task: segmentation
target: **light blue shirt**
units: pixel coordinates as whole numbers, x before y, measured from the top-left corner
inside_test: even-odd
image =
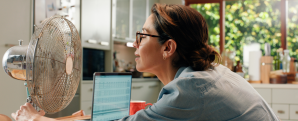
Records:
[[[157,102],[147,109],[138,111],[135,115],[125,117],[120,120],[137,121],[144,121],[161,120],[168,121],[172,120],[181,121],[185,120],[198,121],[227,121],[225,120],[234,121],[277,121],[279,120],[265,101],[258,93],[245,79],[231,71],[227,68],[221,65],[219,65],[212,70],[202,71],[195,71],[188,67],[181,67],[177,72],[174,79],[169,83],[163,87],[159,95]]]

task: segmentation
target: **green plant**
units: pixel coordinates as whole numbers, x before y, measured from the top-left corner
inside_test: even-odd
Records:
[[[252,42],[257,42],[261,44],[261,49],[264,50],[264,44],[268,42],[271,46],[271,56],[277,56],[276,50],[281,47],[281,15],[280,8],[281,0],[241,0],[239,1],[226,1],[225,12],[225,49],[231,51],[236,51],[235,61],[242,60],[243,56],[243,46]],[[209,44],[219,49],[219,3],[208,3],[206,4],[192,4],[189,6],[199,11],[205,18],[208,24],[210,37],[209,38]],[[289,0],[289,9],[288,34],[287,38],[288,42],[288,48],[292,57],[297,57],[298,51],[298,14],[297,16],[298,1],[292,0],[291,4]]]

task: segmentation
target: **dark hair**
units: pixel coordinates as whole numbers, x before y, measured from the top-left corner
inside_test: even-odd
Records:
[[[172,63],[176,67],[187,66],[191,66],[194,70],[199,71],[206,70],[215,66],[220,63],[221,57],[219,53],[212,47],[208,43],[208,29],[207,24],[205,20],[201,14],[197,11],[187,6],[181,5],[168,5],[154,4],[150,12],[154,15],[154,26],[156,30],[160,36],[159,43],[161,44],[165,43],[168,39],[172,39],[177,42],[177,47],[176,51],[177,51],[179,57],[175,58]]]

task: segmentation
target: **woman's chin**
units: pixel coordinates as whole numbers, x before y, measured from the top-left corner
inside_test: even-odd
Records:
[[[137,65],[136,66],[136,70],[139,72],[145,72],[143,71],[144,69],[143,68]]]

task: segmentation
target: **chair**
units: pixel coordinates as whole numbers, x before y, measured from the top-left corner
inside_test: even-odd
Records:
[[[9,117],[5,115],[1,114],[0,115],[0,121],[11,121],[13,120]]]

